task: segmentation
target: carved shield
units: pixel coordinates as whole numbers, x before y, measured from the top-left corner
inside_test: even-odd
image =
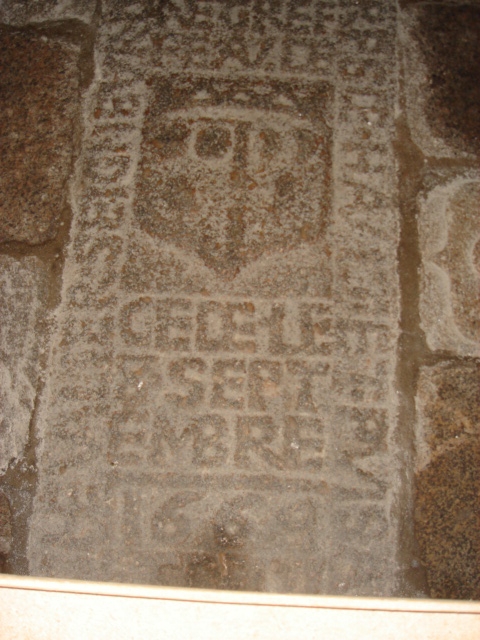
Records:
[[[198,254],[208,267],[225,279],[233,278],[243,266],[265,253],[293,248],[304,242],[315,243],[325,234],[330,209],[331,135],[328,120],[331,98],[329,87],[324,83],[314,83],[247,80],[224,80],[172,76],[154,80],[143,129],[142,150],[137,182],[135,215],[141,227],[161,241]]]

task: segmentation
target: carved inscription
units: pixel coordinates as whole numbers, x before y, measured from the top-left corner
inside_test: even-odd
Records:
[[[217,300],[189,297],[164,297],[143,296],[123,304],[120,309],[121,337],[124,346],[148,346],[162,352],[186,352],[252,354],[259,353],[277,356],[301,356],[330,355],[332,345],[331,324],[331,302],[314,299],[297,299],[286,301],[246,300]]]
[[[86,104],[88,115],[75,189],[78,206],[66,268],[65,287],[39,419],[43,442],[30,542],[30,567],[39,575],[68,575],[80,578],[199,587],[313,593],[392,594],[395,586],[395,484],[397,459],[392,431],[398,417],[394,383],[398,316],[396,171],[391,142],[394,133],[396,6],[393,0],[355,4],[342,0],[224,2],[180,0],[126,4],[104,0],[95,44],[98,67]]]
[[[260,470],[302,469],[312,473],[322,468],[323,436],[331,374],[330,352],[332,345],[330,303],[317,300],[278,301],[206,299],[190,297],[139,297],[124,304],[120,310],[121,338],[125,355],[121,357],[124,383],[117,393],[120,407],[112,424],[110,455],[116,463],[161,465],[161,469],[225,467],[234,471],[249,469]],[[141,346],[154,350],[159,355],[142,357],[138,352]]]
[[[208,0],[200,2],[171,0],[162,4],[160,22],[167,27],[153,39],[156,63],[161,67],[176,70],[188,69],[203,72],[207,69],[211,72],[220,71],[233,73],[246,70],[273,73],[282,72],[313,75],[331,75],[336,21],[336,1],[332,0],[292,2],[288,0],[276,0],[272,2],[259,2],[255,0],[228,3]]]

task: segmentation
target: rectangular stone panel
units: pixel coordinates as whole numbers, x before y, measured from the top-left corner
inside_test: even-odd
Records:
[[[29,427],[37,392],[40,350],[44,347],[39,324],[43,319],[46,311],[47,283],[48,274],[45,266],[38,258],[30,257],[17,260],[8,256],[0,256],[0,307],[1,311],[0,334],[0,472],[4,472],[11,462],[21,458],[29,433]]]
[[[393,389],[397,324],[395,165],[392,153],[395,76],[388,66],[379,85],[346,72],[362,58],[365,69],[392,52],[395,34],[394,11],[367,14],[372,41],[362,35],[360,52],[354,47],[356,10],[341,3],[330,23],[332,30],[341,16],[343,35],[332,50],[339,62],[322,75],[300,45],[323,35],[320,17],[333,3],[192,3],[171,2],[156,8],[139,3],[133,16],[107,2],[97,41],[99,72],[86,102],[86,132],[75,197],[79,213],[72,228],[72,239],[39,426],[44,443],[29,545],[31,567],[38,574],[220,588],[386,595],[395,585],[396,521],[390,509],[397,485],[393,435],[397,400]],[[293,51],[302,70],[283,64],[282,49],[275,50],[273,67],[256,61],[254,40],[240,67],[204,57],[232,50],[254,30],[257,12],[276,35],[283,48]],[[191,41],[201,43],[211,35],[216,45],[192,57]],[[260,44],[259,56],[267,55],[268,44]]]
[[[447,362],[431,367],[423,367],[420,374],[417,398],[418,423],[417,428],[417,446],[419,453],[417,460],[415,507],[415,529],[432,596],[439,598],[478,599],[480,595],[480,520],[478,507],[480,492],[480,369],[477,360],[459,363]]]
[[[67,181],[72,169],[75,122],[79,106],[78,67],[79,47],[31,30],[17,30],[0,26],[0,138],[2,142],[0,157],[0,243],[14,241],[39,244],[55,237],[63,211],[67,204]]]
[[[87,22],[92,19],[96,5],[96,0],[35,0],[34,2],[22,0],[2,0],[0,8],[0,22],[12,25],[24,25],[30,22],[40,22],[49,20],[53,21],[78,19]]]
[[[480,194],[480,183],[477,171],[469,170],[453,176],[445,183],[443,177],[431,176],[432,188],[424,195],[419,197],[420,214],[419,221],[419,237],[422,260],[420,304],[421,323],[426,335],[428,346],[434,350],[446,350],[459,355],[468,356],[480,356],[480,323],[478,311],[480,307],[480,224],[478,214]]]

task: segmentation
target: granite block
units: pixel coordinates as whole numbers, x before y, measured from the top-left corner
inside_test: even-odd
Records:
[[[418,444],[419,452],[416,471],[415,520],[416,535],[419,543],[432,597],[439,598],[480,599],[480,368],[477,362],[465,362],[461,364],[446,363],[431,367],[423,367],[420,377],[417,400],[418,418]]]
[[[73,168],[74,132],[79,103],[79,71],[77,66],[79,51],[77,46],[32,30],[19,30],[0,26],[0,108],[2,115],[0,122],[1,151],[0,156],[0,243],[15,241],[32,245],[44,243],[56,236],[61,218],[68,206],[68,180]]]
[[[30,257],[19,261],[8,256],[0,256],[0,306],[1,310],[0,335],[0,472],[4,472],[10,463],[21,458],[29,433],[29,427],[35,401],[40,370],[39,365],[40,349],[44,348],[42,336],[39,330],[39,322],[45,317],[48,287],[48,270],[38,258]]]

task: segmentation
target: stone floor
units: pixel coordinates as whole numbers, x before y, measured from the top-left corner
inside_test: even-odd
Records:
[[[0,412],[0,571],[43,576],[262,591],[480,599],[480,398],[479,371],[480,223],[480,5],[473,1],[355,0],[138,0],[0,0]]]

